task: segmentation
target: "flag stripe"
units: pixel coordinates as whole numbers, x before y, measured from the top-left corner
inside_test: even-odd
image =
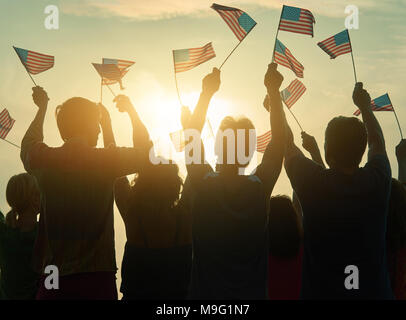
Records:
[[[299,99],[304,93],[306,91],[306,87],[297,78],[290,83],[288,87],[284,89],[281,93],[282,100],[283,100],[288,108],[291,108]]]
[[[211,42],[202,47],[186,49],[188,54],[186,61],[176,61],[176,52],[180,52],[185,50],[185,49],[179,50],[175,50],[173,51],[175,67],[175,73],[182,72],[189,70],[215,57],[216,56]]]
[[[15,122],[15,120],[11,118],[7,109],[4,109],[0,114],[0,137],[1,139],[5,139],[12,128]]]
[[[387,93],[371,101],[371,107],[373,111],[394,111],[393,105],[391,104],[390,99],[388,94]],[[359,109],[357,109],[353,114],[357,116],[359,116],[361,113]]]
[[[256,145],[257,152],[259,152],[264,153],[268,144],[271,140],[272,136],[272,132],[270,131],[267,132],[257,137],[257,147]]]
[[[288,6],[284,5],[282,11],[281,18],[279,24],[279,30],[281,30],[296,33],[305,34],[313,36],[313,25],[315,21],[313,14],[309,10],[305,9]],[[298,21],[296,18],[294,13],[299,12]]]
[[[304,77],[304,72],[303,74],[304,69],[303,65],[297,60],[296,59],[287,47],[285,46],[278,39],[276,40],[275,55],[274,53],[275,62],[290,69],[294,72],[297,77],[302,78]],[[279,50],[284,52],[283,53],[279,52]]]

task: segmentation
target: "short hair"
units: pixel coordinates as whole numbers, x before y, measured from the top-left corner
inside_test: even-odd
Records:
[[[301,218],[295,209],[291,200],[289,197],[279,195],[270,198],[270,207],[268,227],[269,231],[269,251],[270,255],[281,258],[285,258],[285,259],[294,257],[298,254],[302,241],[302,229]]]
[[[351,168],[359,165],[366,148],[367,142],[367,133],[365,125],[358,119],[354,117],[348,117],[340,116],[334,118],[329,122],[325,132],[325,141],[327,148],[326,152],[331,159],[334,159],[338,166],[345,168]]]
[[[255,149],[255,145],[250,145],[249,134],[250,130],[256,130],[251,120],[245,117],[241,117],[235,118],[230,116],[226,116],[221,122],[219,129],[216,136],[215,149],[215,154],[219,159],[221,156],[220,152],[222,152],[222,158],[218,160],[223,164],[227,164],[227,160],[228,140],[225,136],[219,135],[229,129],[233,130],[235,139],[237,139],[237,130],[245,130],[245,139],[244,152],[245,156],[251,158]],[[234,147],[238,148],[237,140]],[[237,158],[237,150],[235,150],[235,154]],[[248,163],[243,165],[248,166]],[[220,149],[222,145],[222,150]]]
[[[64,103],[56,108],[55,114],[59,131],[62,138],[65,141],[74,136],[78,133],[86,134],[89,127],[93,124],[99,123],[100,117],[100,113],[97,105],[93,102],[87,99],[79,97],[73,97],[64,102]]]

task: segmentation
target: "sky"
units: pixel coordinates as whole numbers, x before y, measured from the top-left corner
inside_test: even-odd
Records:
[[[55,56],[55,67],[33,78],[48,92],[50,100],[44,128],[45,142],[53,147],[63,144],[58,132],[54,115],[55,108],[70,97],[83,96],[96,102],[100,102],[100,79],[90,63],[101,62],[102,57],[132,60],[136,62],[123,81],[125,89],[121,93],[129,96],[158,146],[158,152],[178,161],[184,174],[183,156],[171,147],[168,134],[180,128],[180,106],[177,98],[173,71],[172,50],[197,47],[212,41],[217,57],[189,71],[177,75],[182,102],[193,109],[200,94],[202,78],[221,63],[239,41],[216,12],[210,8],[212,1],[157,0],[143,1],[121,0],[52,0],[0,0],[0,60],[2,64],[0,75],[0,109],[7,108],[16,122],[7,139],[19,144],[36,111],[31,95],[32,83],[11,46],[15,46]],[[327,0],[282,1],[278,0],[221,1],[222,5],[238,7],[246,12],[258,23],[222,68],[220,89],[213,99],[207,116],[216,132],[222,118],[227,115],[244,115],[251,119],[259,135],[269,130],[269,116],[262,106],[265,90],[263,78],[271,58],[282,4],[297,6],[311,10],[316,20],[314,37],[281,31],[277,37],[305,67],[303,82],[308,90],[292,109],[307,133],[315,136],[322,150],[324,142],[324,130],[329,120],[338,115],[351,116],[356,109],[351,98],[354,82],[354,78],[350,53],[332,60],[318,47],[317,43],[345,29],[345,8],[349,3],[359,8],[359,29],[350,31],[357,75],[373,99],[388,92],[406,134],[406,65],[405,61],[406,47],[406,0]],[[11,176],[23,171],[18,149],[0,140],[0,210],[5,213],[9,208],[5,199],[6,183]],[[118,146],[130,146],[132,133],[129,120],[115,109],[110,91],[103,88],[103,102],[110,112]],[[401,138],[393,112],[380,112],[375,114],[382,125],[394,177],[398,172],[394,151]],[[116,209],[115,211],[117,261],[120,267],[125,239],[124,226]],[[59,30],[47,30],[43,24],[47,15],[44,11],[47,5],[56,5],[59,10]],[[292,189],[283,170],[273,194],[290,194]],[[278,66],[285,79],[282,89],[296,78],[291,70]],[[294,132],[296,144],[301,144],[300,131],[287,111],[287,118]],[[213,143],[208,138],[206,146],[209,150]],[[254,161],[261,161],[261,155],[255,155]],[[113,86],[115,92],[120,93],[119,87]]]

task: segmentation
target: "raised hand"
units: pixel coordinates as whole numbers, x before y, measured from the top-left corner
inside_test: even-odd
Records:
[[[33,98],[34,103],[38,106],[39,109],[46,109],[48,104],[49,99],[47,93],[42,87],[38,86],[32,88],[33,92],[32,96]]]
[[[212,95],[219,90],[220,84],[221,83],[220,76],[220,70],[216,68],[213,68],[213,70],[210,74],[206,75],[202,82],[202,87],[203,93],[207,94]]]
[[[192,116],[192,114],[189,108],[185,106],[182,106],[181,111],[181,123],[184,130],[187,129]]]
[[[121,95],[117,95],[113,100],[113,102],[116,102],[116,108],[117,108],[119,112],[125,112],[129,113],[130,112],[134,109],[133,105],[130,100],[128,96],[119,94]]]
[[[359,82],[355,84],[355,86],[352,97],[354,103],[361,111],[370,109],[371,107],[371,99],[369,93],[364,89],[363,88],[363,82]]]
[[[305,132],[303,132],[301,133],[302,139],[302,144],[303,148],[311,154],[313,154],[319,152],[319,149],[315,138]]]
[[[277,71],[277,65],[276,63],[272,63],[268,65],[268,68],[264,78],[264,84],[268,91],[271,90],[275,91],[275,90],[279,92],[279,89],[282,83],[284,78],[283,78],[282,74]]]

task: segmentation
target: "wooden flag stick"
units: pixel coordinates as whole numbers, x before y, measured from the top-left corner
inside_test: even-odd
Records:
[[[107,83],[106,85],[114,97],[116,97],[116,95],[109,85]]]
[[[180,93],[179,91],[177,78],[175,64],[174,50],[171,52],[173,52],[173,56],[174,70],[174,76],[175,82],[177,93],[178,99],[181,106],[183,106],[183,104],[181,100]]]
[[[220,65],[219,69],[220,71],[222,67],[229,58],[238,47],[241,43],[248,35],[254,28],[257,25],[255,24],[249,31],[241,41],[239,41],[239,42],[230,53],[225,59],[221,65]]]
[[[353,51],[352,45],[350,37],[348,30],[347,28],[347,32],[348,36],[351,49],[351,53],[353,68],[354,75],[355,81],[356,84],[357,82],[357,78],[355,64],[354,62]]]
[[[20,145],[19,147],[16,143],[15,145],[14,143],[9,141],[5,139],[0,139],[10,144],[11,145],[12,145],[18,148],[19,149],[20,149]]]
[[[397,115],[394,107],[389,96],[389,93],[388,96],[390,102],[392,106],[395,117],[395,118],[397,122],[401,137],[401,140],[403,140],[403,136],[402,131]]]
[[[35,86],[37,86],[37,85],[33,78],[29,72],[25,64],[18,53],[16,49],[17,48],[13,46],[14,49],[16,53],[20,60],[20,61],[23,65],[27,73],[31,79]]]
[[[289,107],[286,106],[296,122],[300,128],[301,132],[303,132],[303,129],[298,120],[294,114]]]
[[[285,5],[283,5],[282,10],[280,16],[277,32],[275,37],[275,41],[274,46],[272,57],[272,62],[274,62],[274,58],[276,46],[278,36],[279,32],[280,24],[281,19]]]

